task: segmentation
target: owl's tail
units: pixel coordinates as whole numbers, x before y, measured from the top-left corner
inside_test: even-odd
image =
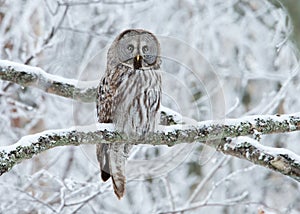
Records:
[[[101,177],[103,181],[107,181],[110,177],[112,177],[112,181],[115,194],[120,199],[122,198],[125,192],[125,186],[126,182],[125,173],[125,165],[127,156],[129,152],[129,148],[128,145],[119,143],[113,143],[111,144],[103,144],[97,145],[97,158],[100,166],[101,172]]]
[[[110,149],[110,156],[109,160],[110,160],[109,164],[110,168],[110,172],[112,179],[114,191],[118,198],[121,199],[123,196],[125,192],[125,186],[126,182],[125,173],[125,167],[126,159],[128,154],[127,145],[125,144],[116,143],[112,143]]]

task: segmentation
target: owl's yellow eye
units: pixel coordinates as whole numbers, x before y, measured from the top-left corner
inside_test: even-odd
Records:
[[[148,46],[147,47],[146,45],[142,47],[142,49],[143,53],[147,53],[149,51]]]
[[[127,50],[130,52],[133,52],[134,48],[135,47],[131,44],[127,46]]]

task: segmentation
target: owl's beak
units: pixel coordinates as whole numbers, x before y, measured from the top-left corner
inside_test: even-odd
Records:
[[[140,69],[142,66],[142,56],[138,54],[138,55],[135,56],[134,59],[133,65],[134,69]]]
[[[142,56],[138,55],[136,56],[137,60],[138,61],[139,61],[141,57]]]

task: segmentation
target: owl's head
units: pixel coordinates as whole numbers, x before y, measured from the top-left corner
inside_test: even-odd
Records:
[[[139,29],[129,29],[121,33],[115,40],[110,48],[108,54],[108,58],[113,57],[113,64],[120,63],[126,66],[130,67],[134,69],[151,69],[149,68],[158,69],[161,62],[159,55],[160,55],[160,46],[158,41],[156,37],[151,33],[147,31]]]

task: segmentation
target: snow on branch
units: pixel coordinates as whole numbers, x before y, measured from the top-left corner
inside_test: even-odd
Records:
[[[267,115],[251,116],[240,119],[227,119],[223,121],[211,121],[195,122],[188,118],[184,118],[179,114],[167,108],[161,107],[161,124],[171,126],[161,126],[159,131],[150,135],[144,139],[127,139],[119,133],[115,132],[112,124],[98,124],[82,127],[74,127],[69,129],[59,130],[51,130],[36,134],[23,137],[15,144],[10,146],[0,147],[0,175],[8,171],[15,165],[23,160],[28,159],[46,150],[59,146],[103,143],[120,142],[124,142],[135,144],[166,145],[171,146],[176,144],[183,143],[201,142],[213,147],[226,154],[251,161],[252,163],[266,167],[291,177],[300,182],[300,157],[288,150],[263,146],[257,141],[262,134],[282,133],[296,131],[300,130],[300,113],[289,115],[273,116]],[[24,87],[31,86],[38,88],[48,93],[54,94],[84,102],[94,102],[96,95],[96,88],[97,82],[80,82],[76,80],[64,78],[49,74],[42,69],[4,60],[0,60],[0,79],[16,83]],[[179,125],[178,123],[185,124],[197,124],[195,125]],[[246,137],[240,137],[251,135],[255,138]]]
[[[264,146],[257,141],[249,137],[239,137],[235,139],[227,138],[226,143],[220,144],[217,149],[225,154],[231,155],[239,158],[248,160],[257,165],[260,165],[279,172],[283,174],[291,177],[299,182],[300,182],[300,156],[292,152],[287,149],[281,148],[275,148]]]
[[[5,60],[0,60],[0,79],[16,83],[24,87],[31,86],[38,88],[48,93],[49,93],[73,99],[84,102],[94,102],[96,97],[96,89],[98,82],[96,81],[88,81],[82,82],[72,79],[63,78],[58,76],[49,74],[40,68],[26,65]]]
[[[285,149],[278,149],[266,147],[261,145],[255,140],[248,137],[241,138],[240,136],[247,136],[252,135],[255,139],[259,139],[261,135],[266,134],[291,132],[300,130],[300,113],[290,115],[280,115],[250,116],[239,119],[227,119],[223,121],[207,121],[199,122],[195,125],[180,125],[160,126],[158,131],[142,139],[134,138],[129,139],[116,132],[112,124],[96,124],[88,126],[74,127],[69,129],[57,130],[51,130],[36,134],[23,137],[15,144],[10,146],[0,147],[0,175],[10,170],[16,164],[35,155],[47,150],[58,146],[105,143],[120,142],[124,142],[134,144],[166,145],[171,146],[182,143],[186,143],[201,142],[213,147],[222,152],[227,154],[251,161],[252,163],[260,165],[289,176],[300,182],[300,157],[297,155]]]

